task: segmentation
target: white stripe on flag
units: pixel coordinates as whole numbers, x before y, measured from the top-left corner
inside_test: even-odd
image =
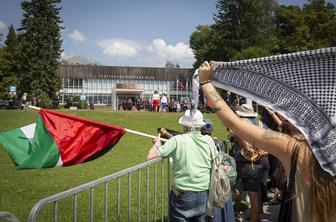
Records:
[[[62,163],[61,154],[56,164],[55,163],[55,167],[59,167],[63,166],[63,161]]]
[[[32,123],[34,124],[27,125],[23,127],[20,128],[20,129],[29,141],[32,142],[33,139],[36,126],[36,123]]]

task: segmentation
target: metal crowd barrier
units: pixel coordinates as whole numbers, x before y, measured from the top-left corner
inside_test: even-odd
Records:
[[[48,197],[37,202],[31,210],[28,220],[30,222],[36,222],[40,213],[41,209],[48,205],[48,206],[53,205],[53,220],[56,222],[59,220],[59,202],[64,199],[72,196],[73,202],[73,221],[76,222],[78,221],[78,198],[79,193],[89,190],[90,194],[89,221],[94,222],[94,188],[99,185],[104,185],[104,222],[111,221],[140,221],[141,219],[141,202],[143,201],[141,198],[141,187],[146,185],[146,196],[145,201],[146,217],[146,221],[157,221],[157,206],[160,206],[161,214],[161,221],[165,221],[165,211],[168,216],[168,209],[165,209],[164,204],[165,197],[168,204],[168,199],[171,185],[170,184],[170,161],[159,158],[148,161],[118,172],[70,189]],[[127,197],[128,205],[128,213],[127,218],[121,218],[121,207],[120,203],[121,199],[120,178],[126,175],[128,176],[128,193]],[[109,194],[109,185],[113,180],[117,181],[117,200],[116,218],[109,218],[108,215],[110,209],[108,200]],[[138,171],[137,177],[138,181],[137,188],[138,193],[137,196],[138,201],[137,206],[137,215],[131,213],[132,186],[131,173]],[[150,167],[154,167],[154,188],[153,197],[154,201],[153,206],[153,218],[149,218],[149,214],[150,206],[149,202],[150,198],[149,193],[150,186],[149,181]],[[161,163],[161,204],[157,204],[157,196],[158,182],[157,167],[158,163]],[[141,185],[141,170],[146,168],[146,183]],[[164,162],[167,162],[167,175],[165,175]],[[136,215],[137,219],[133,219]],[[164,181],[166,176],[167,181]]]

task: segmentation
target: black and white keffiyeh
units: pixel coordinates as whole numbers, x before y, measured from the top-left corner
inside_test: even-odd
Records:
[[[333,176],[336,176],[336,47],[327,48],[268,57],[230,62],[216,62],[214,67],[215,71],[212,81],[215,86],[235,93],[246,97],[264,106],[272,109],[287,119],[301,131],[307,140],[315,156],[323,169]]]
[[[196,69],[192,78],[192,86],[191,93],[189,98],[190,102],[190,116],[193,121],[194,118],[194,114],[195,116],[196,112],[199,102],[199,71],[200,70]],[[194,128],[194,126],[191,127]]]

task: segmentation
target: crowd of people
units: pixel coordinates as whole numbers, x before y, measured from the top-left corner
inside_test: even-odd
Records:
[[[215,208],[215,221],[243,221],[243,210],[250,206],[249,215],[250,221],[259,221],[259,215],[263,213],[263,205],[268,204],[279,204],[284,186],[278,186],[278,184],[283,184],[285,172],[280,162],[274,157],[262,150],[258,150],[258,153],[251,156],[248,155],[249,149],[254,149],[248,144],[237,136],[229,129],[227,139],[232,142],[232,149],[229,153],[233,156],[236,162],[237,168],[238,179],[236,184],[232,186],[232,191],[228,200],[223,209]],[[183,127],[182,131],[187,135],[181,138],[177,137],[166,145],[162,146],[162,150],[159,150],[159,154],[152,151],[148,157],[150,159],[160,156],[163,157],[172,157],[178,162],[180,161],[176,155],[184,157],[183,161],[187,161],[191,165],[189,169],[176,169],[176,171],[187,171],[191,168],[197,172],[199,161],[204,161],[204,155],[198,154],[196,156],[201,159],[192,160],[194,159],[185,160],[186,156],[192,152],[195,156],[195,151],[200,152],[200,148],[193,143],[202,144],[199,140],[204,140],[204,135],[212,136],[213,125],[212,121],[208,119],[203,120],[203,116],[199,110],[196,114],[196,119],[193,132],[191,126],[190,112],[188,109],[181,118],[179,122]],[[260,127],[268,129],[270,125],[276,120],[270,119],[270,116],[262,112],[263,121],[258,119],[258,113],[254,112],[252,101],[241,99],[246,102],[235,110],[236,114],[242,119]],[[173,185],[173,193],[171,198],[179,202],[187,201],[182,199],[178,200],[175,196],[186,191],[200,192],[200,190],[192,190],[183,183]],[[215,137],[211,137],[210,146],[215,146],[217,151],[223,150],[223,142]],[[173,137],[166,129],[162,128],[160,132],[163,137],[168,138]],[[275,194],[273,199],[268,198],[267,187],[272,189]],[[176,216],[176,212],[172,212],[172,221],[179,221],[179,216]],[[181,177],[180,181],[192,180],[189,175],[184,173],[185,178]],[[176,202],[171,205],[175,206],[174,210],[179,211],[176,207]],[[155,147],[161,147],[159,141]],[[175,163],[184,166],[186,163]],[[248,197],[249,203],[244,203]],[[204,203],[198,199],[197,203]],[[185,142],[184,139],[193,141]],[[270,170],[270,162],[273,166]],[[262,122],[267,120],[268,124]],[[194,174],[194,172],[189,172],[189,174]],[[269,186],[267,182],[272,182]],[[245,208],[240,207],[245,204]],[[186,197],[187,199],[192,197]]]
[[[209,196],[212,158],[210,150],[216,147],[215,139],[211,137],[211,133],[202,134],[204,127],[212,128],[211,124],[207,124],[201,112],[197,110],[192,117],[188,109],[178,121],[182,126],[183,133],[175,136],[169,134],[167,130],[161,128],[160,135],[155,140],[147,155],[148,160],[159,157],[168,157],[173,158],[173,176],[172,189],[170,195],[170,221],[224,221],[228,222],[243,221],[243,216],[241,212],[244,208],[241,203],[245,201],[245,209],[249,208],[249,221],[256,222],[260,220],[264,204],[277,204],[281,202],[279,221],[333,221],[336,215],[336,179],[320,167],[305,138],[295,126],[278,114],[266,108],[259,110],[260,116],[255,112],[251,101],[229,101],[220,96],[210,81],[213,70],[209,62],[204,62],[200,68],[200,86],[211,105],[212,109],[228,131],[228,139],[234,144],[231,154],[235,159],[236,163],[237,177],[236,183],[231,187],[231,197],[227,201],[224,208],[215,210],[214,217],[210,218],[207,209],[210,201]],[[269,200],[267,196],[267,189],[269,180],[275,196]],[[160,136],[170,139],[162,145]],[[243,197],[246,192],[248,198]]]
[[[182,112],[186,111],[189,107],[189,100],[185,99],[183,99],[180,103],[180,101],[174,98],[168,98],[166,94],[164,93],[160,94],[156,91],[155,91],[151,99],[143,99],[139,97],[139,96],[133,99],[129,97],[130,98],[124,98],[119,100],[118,109],[119,110],[138,111],[161,112]]]
[[[42,106],[41,105],[41,98],[39,97],[33,97],[29,94],[25,92],[23,92],[21,96],[22,97],[18,97],[16,93],[12,93],[10,94],[8,103],[3,102],[3,108],[8,109],[20,109],[24,110],[28,108],[30,105],[34,105],[38,107]],[[58,106],[59,102],[59,100],[56,101],[56,98],[53,102],[53,106],[54,105]],[[57,102],[57,105],[54,103]]]

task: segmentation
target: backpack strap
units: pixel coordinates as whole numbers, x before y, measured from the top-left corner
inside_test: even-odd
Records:
[[[210,148],[212,147],[208,144],[210,151],[212,161],[213,161],[216,155],[215,145],[214,148]],[[214,140],[209,136],[208,135],[209,139],[211,139],[214,143]],[[209,143],[211,143],[210,140]]]
[[[211,167],[210,178],[209,189],[207,207],[207,215],[212,218],[214,217],[214,208],[213,204],[214,190],[213,191],[214,181],[215,171],[217,170],[216,161],[216,151],[214,146],[213,148],[209,145],[208,145],[210,150],[211,156]],[[210,136],[208,137],[212,139]]]

